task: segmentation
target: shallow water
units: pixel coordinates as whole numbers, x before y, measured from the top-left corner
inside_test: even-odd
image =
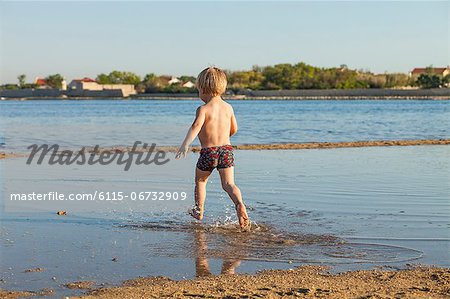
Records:
[[[297,101],[231,101],[239,123],[239,132],[233,139],[234,144],[253,143],[318,142],[360,141],[364,140],[429,139],[450,138],[450,101],[408,100],[363,100],[315,101],[311,100]],[[32,144],[57,143],[64,147],[77,148],[84,146],[132,146],[136,140],[159,145],[177,145],[182,141],[201,101],[113,100],[77,100],[65,101],[61,100],[47,101],[0,101],[0,145],[9,150],[26,151],[26,147]]]
[[[127,172],[116,166],[72,166],[26,165],[22,158],[0,160],[3,186],[0,239],[1,249],[1,287],[8,289],[30,289],[55,288],[59,294],[77,293],[60,287],[64,283],[79,280],[94,280],[100,283],[117,283],[122,280],[139,276],[163,275],[178,279],[218,273],[242,272],[249,273],[268,268],[290,268],[304,264],[324,264],[334,266],[335,271],[366,268],[383,265],[402,267],[407,263],[422,263],[450,267],[449,176],[449,146],[414,146],[406,147],[351,148],[283,151],[236,151],[236,180],[244,195],[254,225],[251,234],[237,231],[233,207],[221,190],[217,172],[209,181],[205,220],[201,225],[187,216],[186,211],[192,202],[192,174],[197,155],[193,154],[183,161],[173,160],[162,166],[135,166]],[[148,190],[186,192],[188,198],[184,201],[58,202],[12,202],[8,200],[9,194],[15,192],[90,192],[94,190],[136,192]],[[22,271],[37,267],[45,268],[44,272],[26,273]],[[57,210],[67,210],[68,216],[56,216]]]

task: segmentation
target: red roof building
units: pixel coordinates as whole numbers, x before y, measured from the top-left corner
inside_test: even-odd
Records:
[[[41,78],[36,78],[35,83],[37,85],[42,86],[47,85],[47,81],[45,79]]]
[[[442,68],[415,68],[412,70],[410,74],[413,76],[417,76],[421,74],[425,74],[429,72],[430,72],[436,75],[443,76],[450,74],[450,68],[448,67],[444,67]]]
[[[83,82],[90,83],[97,82],[96,80],[86,77],[85,77],[81,79],[75,79],[72,81],[79,82]]]

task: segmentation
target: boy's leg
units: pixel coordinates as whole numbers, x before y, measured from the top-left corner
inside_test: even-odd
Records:
[[[234,180],[234,167],[229,167],[225,168],[220,168],[219,171],[220,176],[223,189],[227,192],[230,198],[235,205],[240,226],[243,228],[248,226],[249,222],[247,213],[246,208],[243,202],[241,193],[239,188],[235,185]]]
[[[195,206],[198,210],[200,214],[190,214],[196,219],[200,220],[203,218],[204,212],[204,206],[206,195],[206,185],[209,177],[211,173],[210,171],[203,171],[196,167],[195,180],[195,187],[194,194]]]

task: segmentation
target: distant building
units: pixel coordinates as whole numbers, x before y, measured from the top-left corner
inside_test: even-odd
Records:
[[[160,80],[160,84],[161,82],[163,86],[166,85],[180,84],[183,87],[190,88],[195,87],[195,83],[194,83],[191,81],[183,81],[180,79],[174,76],[160,76],[159,78]]]
[[[61,90],[67,90],[67,83],[65,79],[61,82]]]
[[[43,78],[36,77],[34,84],[37,85],[38,90],[39,89],[48,89],[52,88],[47,84],[47,81]]]
[[[104,87],[103,88],[103,90],[121,90],[124,97],[128,97],[128,96],[136,94],[135,86],[132,84],[105,84],[100,86]]]
[[[422,74],[426,74],[430,72],[433,74],[444,77],[450,74],[450,68],[448,65],[447,67],[435,68],[415,68],[410,72],[410,76],[413,77],[417,77],[421,75]]]
[[[159,83],[161,86],[165,86],[175,84],[182,83],[182,81],[178,78],[174,76],[171,76],[163,75],[158,77],[159,79]]]
[[[192,81],[188,81],[184,83],[183,82],[182,87],[191,88],[195,87],[195,85]]]
[[[36,85],[45,85],[47,84],[46,80],[42,78],[36,77],[35,82]]]
[[[70,82],[67,89],[72,90],[103,90],[103,88],[93,79],[86,77],[82,79],[75,79]]]
[[[174,77],[172,76],[170,80],[168,82],[169,85],[176,84],[176,83],[180,83],[182,81],[176,77]]]
[[[34,84],[38,86],[36,87],[39,89],[52,89],[52,87],[48,85],[48,84],[46,80],[47,79],[36,77]],[[66,90],[67,88],[67,84],[65,80],[64,79],[61,83],[61,90]]]
[[[72,80],[68,86],[68,91],[82,91],[86,90],[91,91],[114,90],[120,90],[125,98],[132,94],[136,94],[135,88],[133,84],[100,84],[93,79],[86,77],[82,79],[76,79]]]

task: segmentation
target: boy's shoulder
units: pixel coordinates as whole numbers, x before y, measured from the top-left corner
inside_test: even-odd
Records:
[[[196,114],[198,115],[202,114],[206,114],[210,109],[210,108],[207,104],[206,102],[205,104],[201,105],[198,108],[197,106]]]
[[[204,112],[206,108],[205,109],[205,104],[202,105],[198,107],[197,106],[196,113],[197,115],[202,112]]]
[[[224,100],[222,98],[222,100],[221,104],[227,107],[228,109],[233,110],[232,105]]]

